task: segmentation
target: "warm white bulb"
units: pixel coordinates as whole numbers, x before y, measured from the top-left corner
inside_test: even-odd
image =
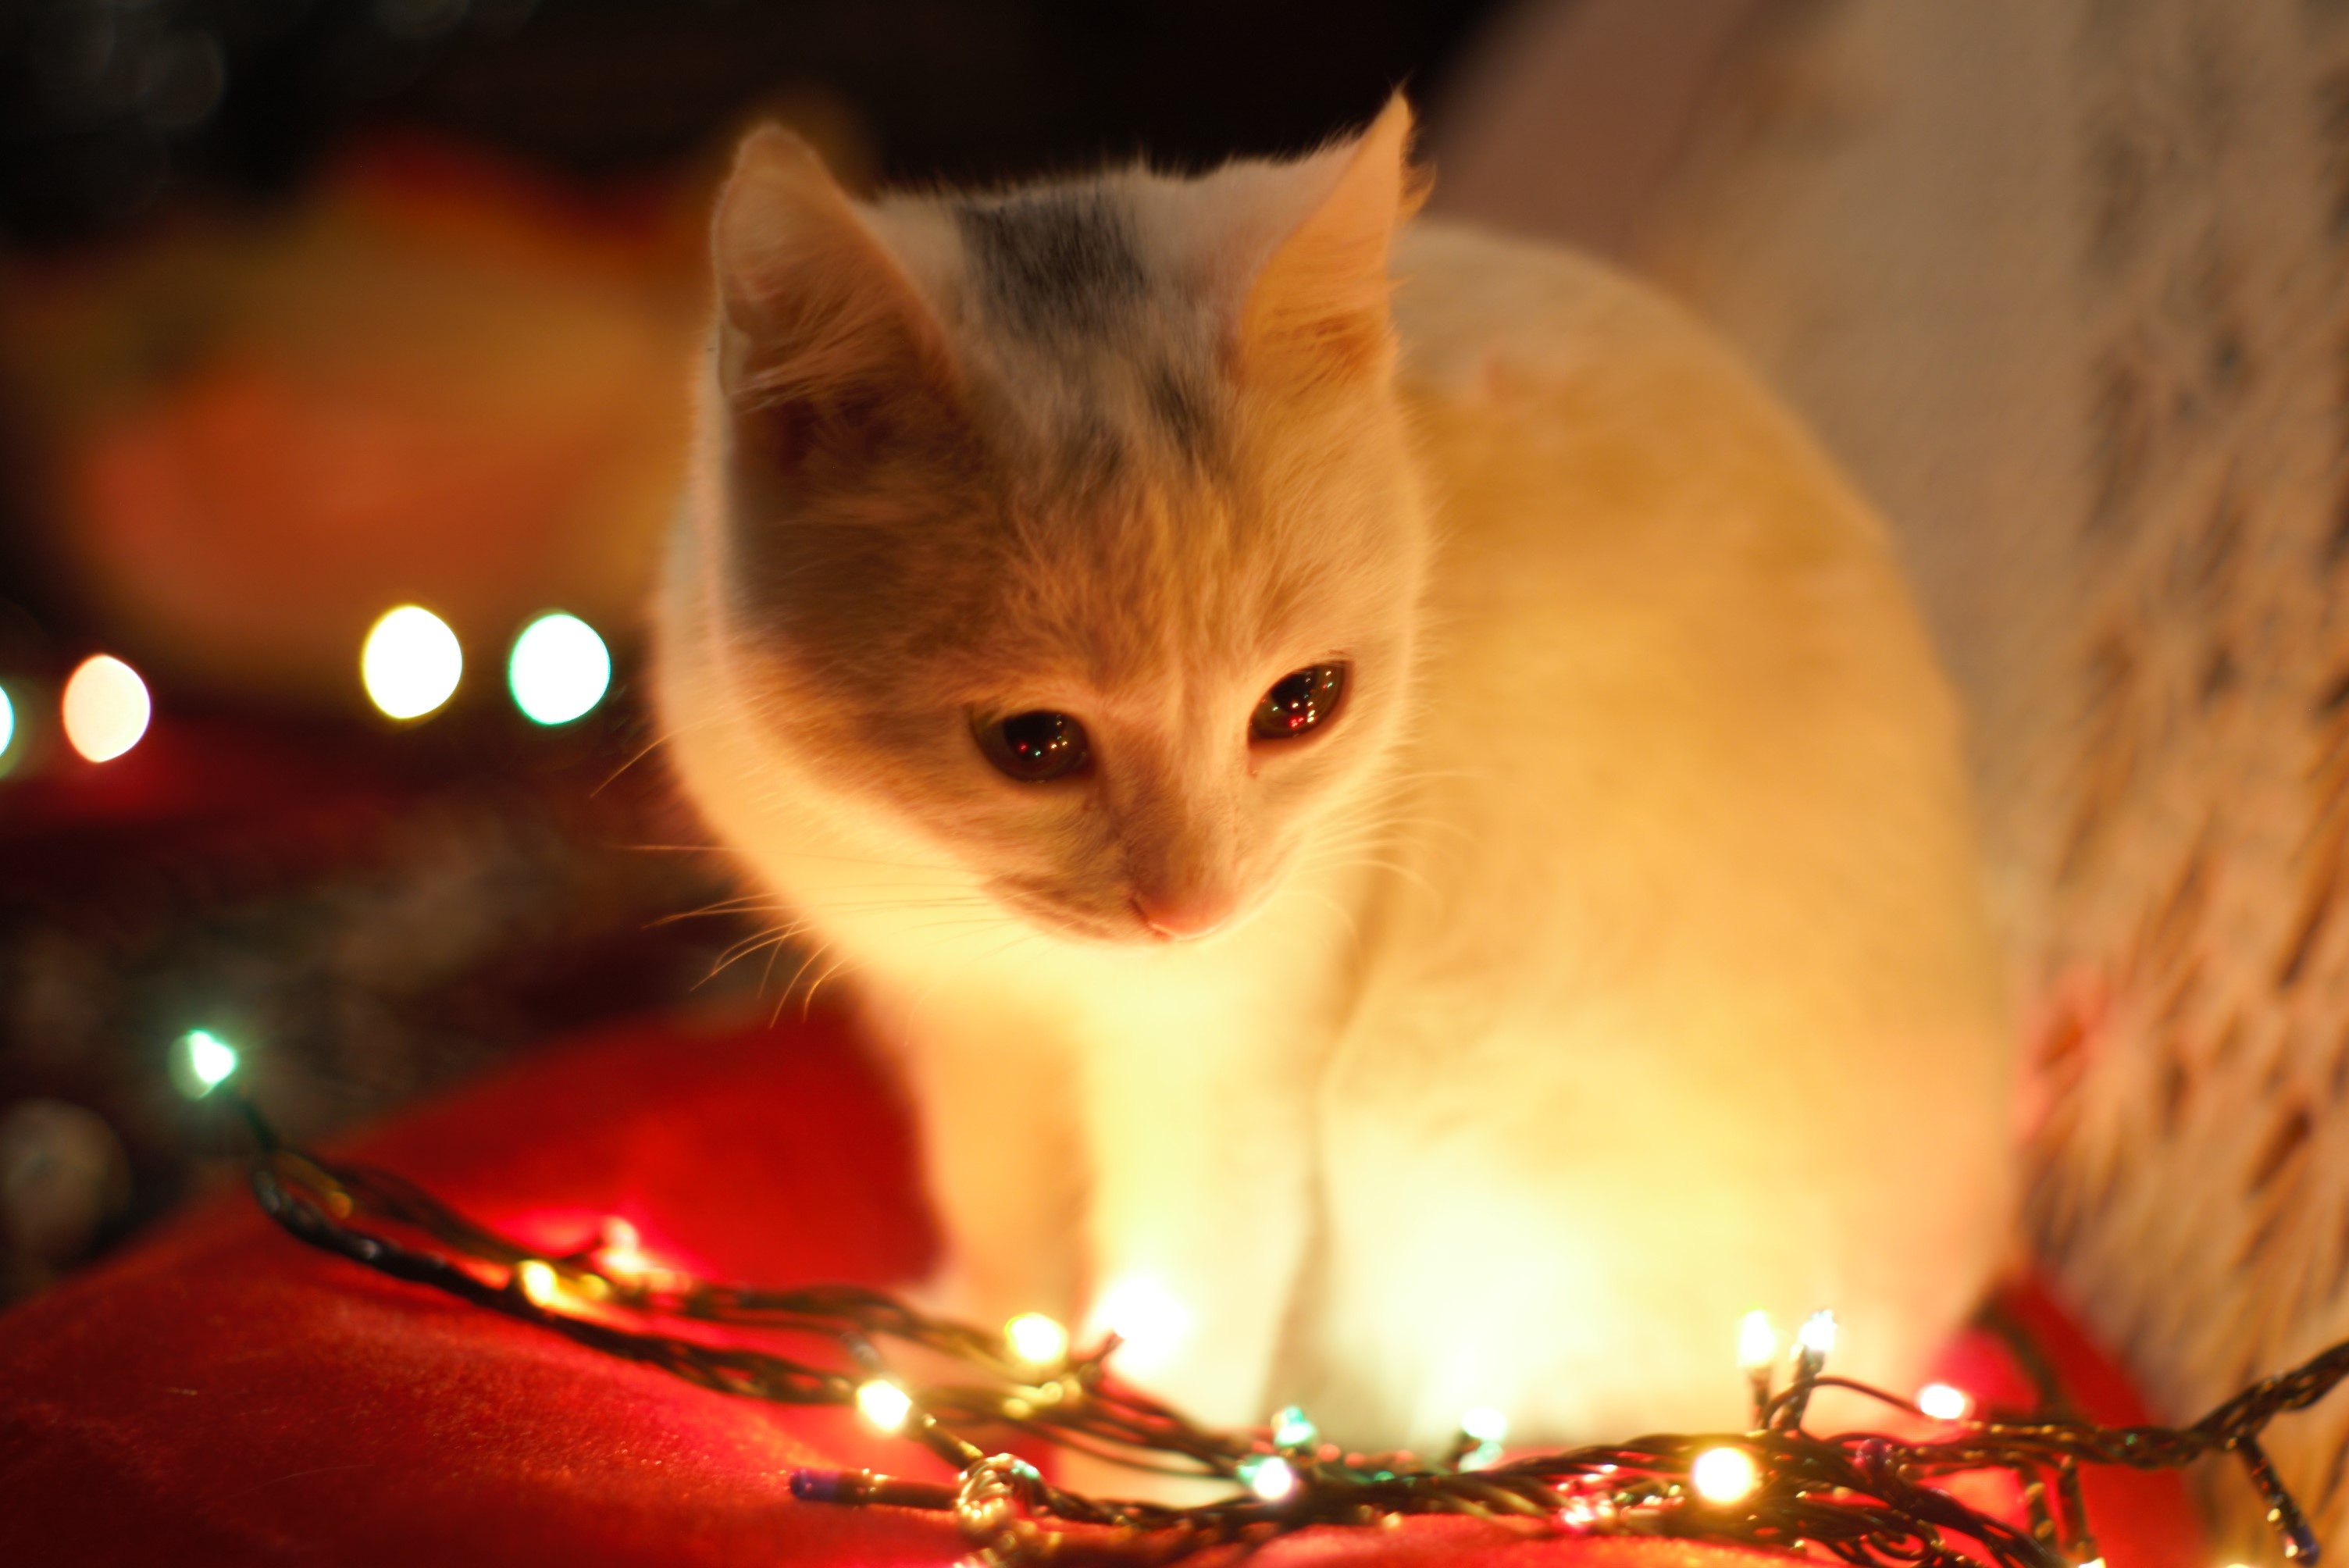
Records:
[[[534,619],[518,637],[511,652],[508,667],[509,689],[518,707],[535,723],[551,726],[571,722],[595,708],[609,687],[612,667],[609,651],[600,635],[585,622],[568,614],[554,613]]]
[[[1953,1421],[1966,1418],[1972,1403],[1964,1392],[1946,1383],[1936,1382],[1924,1387],[1918,1393],[1915,1403],[1925,1415],[1940,1420]]]
[[[895,1432],[903,1426],[912,1408],[912,1399],[902,1388],[884,1379],[874,1379],[859,1386],[855,1397],[858,1410],[866,1421],[878,1429],[886,1432]]]
[[[541,1259],[525,1259],[517,1266],[516,1276],[523,1295],[535,1305],[543,1308],[553,1307],[561,1297],[562,1284],[560,1276],[552,1265]]]
[[[1041,1313],[1029,1312],[1014,1316],[1005,1326],[1005,1337],[1014,1356],[1028,1366],[1040,1368],[1056,1367],[1064,1360],[1070,1342],[1066,1329],[1054,1319]]]
[[[1241,1479],[1255,1495],[1267,1501],[1278,1501],[1288,1495],[1297,1484],[1297,1475],[1287,1460],[1277,1455],[1254,1457],[1241,1465]]]
[[[1738,1362],[1741,1368],[1750,1373],[1766,1370],[1777,1357],[1779,1344],[1778,1334],[1766,1311],[1756,1309],[1746,1314],[1741,1321],[1738,1335]]]
[[[1822,1310],[1814,1313],[1806,1319],[1798,1334],[1798,1341],[1802,1347],[1823,1357],[1832,1354],[1837,1345],[1839,1329],[1832,1311]]]
[[[98,655],[83,661],[69,676],[61,697],[61,720],[67,740],[78,753],[93,763],[109,761],[129,751],[146,733],[151,715],[151,703],[145,683],[129,665],[109,655]]]
[[[1742,1449],[1724,1447],[1710,1449],[1699,1455],[1691,1468],[1691,1483],[1698,1494],[1707,1501],[1724,1504],[1738,1501],[1752,1492],[1759,1482],[1759,1471],[1752,1457]]]
[[[1091,1316],[1092,1323],[1121,1336],[1115,1360],[1123,1371],[1145,1377],[1170,1366],[1181,1353],[1192,1329],[1191,1312],[1158,1279],[1133,1274],[1112,1282],[1096,1301]]]
[[[384,715],[396,719],[419,718],[440,708],[454,692],[462,676],[462,648],[448,624],[429,611],[411,603],[390,610],[374,624],[362,647],[361,666],[363,684],[371,701]]]
[[[190,1030],[176,1042],[169,1068],[175,1085],[190,1099],[202,1099],[235,1073],[240,1059],[234,1047],[206,1029]]]
[[[1509,1426],[1506,1415],[1496,1408],[1478,1405],[1464,1412],[1459,1420],[1460,1431],[1480,1443],[1501,1443],[1506,1439]]]

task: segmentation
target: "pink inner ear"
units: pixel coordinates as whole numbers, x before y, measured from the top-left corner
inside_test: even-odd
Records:
[[[1346,155],[1334,182],[1302,222],[1275,250],[1250,289],[1241,323],[1240,356],[1245,369],[1302,384],[1355,379],[1384,370],[1392,356],[1392,334],[1388,315],[1388,254],[1395,227],[1415,208],[1423,190],[1406,160],[1413,123],[1408,105],[1399,93]]]
[[[952,389],[952,357],[939,326],[910,281],[804,141],[770,127],[747,139],[719,204],[713,226],[714,261],[724,318],[746,341],[727,364],[729,394],[747,402],[812,397],[823,401],[843,388],[926,387],[935,393]]]

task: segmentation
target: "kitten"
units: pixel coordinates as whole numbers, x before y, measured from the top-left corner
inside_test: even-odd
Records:
[[[1294,1398],[1346,1442],[1440,1444],[1470,1407],[1497,1406],[1528,1439],[1743,1424],[1733,1331],[1746,1309],[1841,1315],[1839,1369],[1902,1387],[1974,1303],[2008,1237],[2008,1040],[1971,849],[1955,717],[1875,519],[1751,377],[1669,305],[1576,257],[1409,220],[1420,191],[1400,98],[1361,136],[1291,162],[1240,161],[1189,180],[1130,170],[1000,193],[851,201],[801,141],[769,129],[746,141],[713,224],[719,302],[695,464],[662,604],[660,690],[678,771],[702,812],[855,988],[914,1090],[957,1305],[972,1313],[1039,1309],[1127,1334],[1123,1369],[1213,1421],[1250,1422]]]

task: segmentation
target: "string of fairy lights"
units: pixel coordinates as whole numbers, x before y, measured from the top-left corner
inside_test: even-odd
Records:
[[[945,1483],[858,1470],[799,1470],[789,1479],[792,1496],[814,1504],[907,1508],[949,1514],[977,1562],[1004,1568],[1050,1558],[1160,1565],[1216,1546],[1247,1545],[1310,1526],[1387,1529],[1415,1514],[1467,1515],[1547,1535],[1650,1537],[1802,1551],[1868,1568],[2104,1568],[2080,1476],[2090,1465],[2170,1470],[2222,1452],[2242,1462],[2288,1561],[2315,1564],[2320,1544],[2259,1442],[2272,1419],[2317,1402],[2349,1375],[2349,1341],[2250,1387],[2190,1425],[2104,1427],[2065,1415],[1980,1408],[1959,1388],[1930,1384],[1913,1401],[1826,1371],[1839,1332],[1831,1313],[1814,1314],[1785,1344],[1764,1313],[1739,1325],[1736,1357],[1751,1395],[1751,1425],[1740,1432],[1671,1434],[1510,1457],[1501,1411],[1471,1409],[1444,1455],[1350,1452],[1327,1440],[1305,1410],[1288,1407],[1258,1429],[1210,1429],[1123,1380],[1111,1367],[1117,1335],[1079,1350],[1060,1323],[1030,1312],[992,1331],[927,1315],[882,1292],[846,1284],[777,1289],[709,1282],[663,1264],[616,1218],[557,1254],[481,1225],[394,1173],[324,1159],[282,1141],[246,1095],[234,1095],[257,1144],[251,1181],[262,1208],[293,1236],[335,1254],[720,1393],[780,1404],[847,1406],[875,1431],[902,1436],[947,1463],[957,1479]],[[1042,1444],[1154,1473],[1230,1481],[1230,1496],[1191,1507],[1092,1496],[1058,1487],[1010,1448]],[[1918,1441],[1863,1431],[1815,1435],[1803,1423],[1814,1393],[1840,1387],[1937,1424],[1940,1436]],[[222,1041],[188,1036],[174,1064],[190,1093],[207,1094],[235,1073],[236,1053]],[[2023,1502],[2021,1525],[1976,1511],[1940,1483],[1985,1471],[2011,1476]],[[829,1355],[804,1360],[750,1344],[711,1344],[711,1326],[826,1344]],[[906,1376],[909,1364],[953,1368],[936,1381]]]
[[[445,620],[422,605],[404,604],[388,611],[372,624],[361,645],[358,670],[363,692],[377,712],[401,724],[423,720],[445,707],[462,682],[465,664],[462,644]],[[533,617],[516,634],[506,654],[506,689],[517,709],[535,725],[553,728],[580,719],[601,705],[610,687],[614,666],[607,645],[592,625],[574,614],[556,610]],[[130,753],[147,735],[154,712],[149,683],[129,661],[108,652],[83,658],[56,692],[55,727],[73,753],[87,763],[105,764]],[[36,751],[36,717],[41,704],[30,681],[0,679],[0,778],[6,778]]]

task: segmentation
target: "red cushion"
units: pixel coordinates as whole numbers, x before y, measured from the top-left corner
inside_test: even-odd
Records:
[[[943,1479],[941,1468],[907,1444],[868,1436],[842,1410],[777,1408],[710,1393],[299,1245],[232,1192],[140,1246],[0,1320],[0,1562],[204,1564],[556,1562],[698,1565],[952,1561],[963,1549],[944,1516],[793,1501],[791,1469],[864,1465]],[[780,1284],[833,1279],[899,1286],[919,1276],[934,1249],[903,1111],[838,1021],[821,1016],[776,1029],[699,1030],[675,1020],[611,1031],[525,1063],[363,1140],[352,1152],[416,1180],[481,1219],[567,1250],[606,1213],[636,1222],[649,1249],[713,1275]],[[1278,1542],[1256,1559],[1266,1565],[1372,1554],[1382,1563],[1541,1561],[1557,1567],[1732,1565],[1784,1559],[1658,1542],[1526,1540],[1464,1520],[1415,1520],[1396,1532],[1316,1532]],[[2112,1568],[2199,1568],[2203,1554],[2175,1479],[2090,1471],[2091,1501]],[[2087,1413],[2109,1421],[2143,1418],[2127,1386],[2043,1295],[2025,1288],[2008,1299]],[[1996,1398],[2021,1398],[2028,1385],[1995,1340],[1975,1334],[1952,1350],[1951,1380]]]

